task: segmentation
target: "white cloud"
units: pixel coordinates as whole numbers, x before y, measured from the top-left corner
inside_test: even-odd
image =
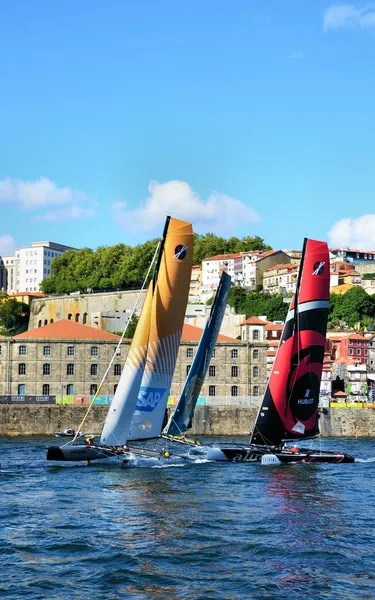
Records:
[[[69,220],[77,220],[86,217],[93,217],[95,213],[93,209],[89,208],[82,208],[78,206],[69,206],[71,207],[49,211],[43,215],[36,217],[36,220],[43,221],[55,222]]]
[[[64,207],[63,209],[51,210],[43,215],[37,217],[38,220],[55,221],[80,218],[86,216],[92,216],[93,212],[91,208],[83,208],[79,205],[91,199],[86,193],[78,190],[74,190],[68,187],[58,187],[54,182],[47,178],[42,177],[34,181],[13,180],[8,177],[0,181],[0,203],[9,203],[17,205],[24,210],[37,211],[43,209],[60,206]]]
[[[12,256],[14,253],[16,245],[14,238],[10,235],[4,234],[0,236],[0,256]]]
[[[194,230],[222,232],[235,231],[241,225],[258,222],[261,218],[252,208],[247,206],[242,202],[227,195],[212,191],[206,202],[202,200],[185,181],[172,180],[165,183],[160,183],[156,181],[150,182],[148,188],[149,196],[141,206],[134,210],[124,210],[126,203],[118,202],[112,205],[115,219],[129,229],[145,231],[151,231],[157,229],[164,221],[168,213],[174,217],[193,222]]]
[[[295,60],[302,59],[304,58],[304,54],[302,52],[298,51],[293,51],[289,53],[288,56],[289,59],[293,59]]]
[[[361,6],[356,6],[352,4],[340,4],[338,5],[333,5],[325,10],[323,20],[323,28],[326,32],[330,29],[337,30],[343,28],[353,28],[358,27],[363,28],[375,26],[375,4],[368,4]]]
[[[348,247],[352,249],[359,249],[371,251],[375,251],[375,214],[370,214],[368,215],[364,215],[355,219],[347,218],[342,219],[334,224],[328,233],[329,242],[331,247]]]

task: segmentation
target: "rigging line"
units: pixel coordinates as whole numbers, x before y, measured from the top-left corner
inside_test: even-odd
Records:
[[[161,243],[161,240],[159,240],[157,247],[144,280],[141,289],[140,289],[130,316],[128,321],[124,329],[120,339],[116,347],[110,362],[104,374],[96,392],[92,400],[89,405],[85,414],[73,439],[65,445],[72,444],[77,438],[85,422],[106,379],[115,359],[117,355],[124,338],[129,325],[133,317],[139,301],[141,295],[144,289],[151,271],[153,265],[158,254]]]

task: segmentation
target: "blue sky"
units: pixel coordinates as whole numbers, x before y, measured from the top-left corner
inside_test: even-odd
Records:
[[[47,239],[80,247],[123,242],[133,244],[159,235],[166,213],[191,220],[199,232],[213,231],[226,236],[257,234],[275,247],[299,248],[305,235],[338,244],[375,248],[375,212],[375,116],[375,4],[290,0],[89,0],[54,2],[47,0],[20,0],[0,4],[0,205],[1,211],[0,250],[3,254],[20,245]]]

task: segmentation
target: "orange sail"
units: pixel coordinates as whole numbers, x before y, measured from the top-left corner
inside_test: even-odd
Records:
[[[161,431],[169,393],[178,352],[188,297],[190,283],[193,251],[193,231],[190,223],[170,218],[166,234],[164,246],[160,258],[154,283],[148,344],[146,362],[140,387],[136,408],[130,428],[129,439],[142,439],[156,437]]]
[[[144,371],[146,360],[149,338],[151,318],[151,311],[153,296],[153,281],[149,286],[145,301],[121,376],[120,380],[106,418],[101,435],[100,444],[108,446],[111,445],[116,446],[125,445],[127,440],[130,425],[136,405],[139,391]]]

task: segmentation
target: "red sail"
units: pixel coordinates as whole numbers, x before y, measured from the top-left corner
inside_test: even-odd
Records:
[[[324,357],[329,303],[330,268],[328,248],[325,242],[305,240],[295,296],[289,310],[271,375],[257,418],[252,436],[251,442],[256,444],[277,445],[284,439],[311,437],[317,433],[317,416],[321,376]]]

